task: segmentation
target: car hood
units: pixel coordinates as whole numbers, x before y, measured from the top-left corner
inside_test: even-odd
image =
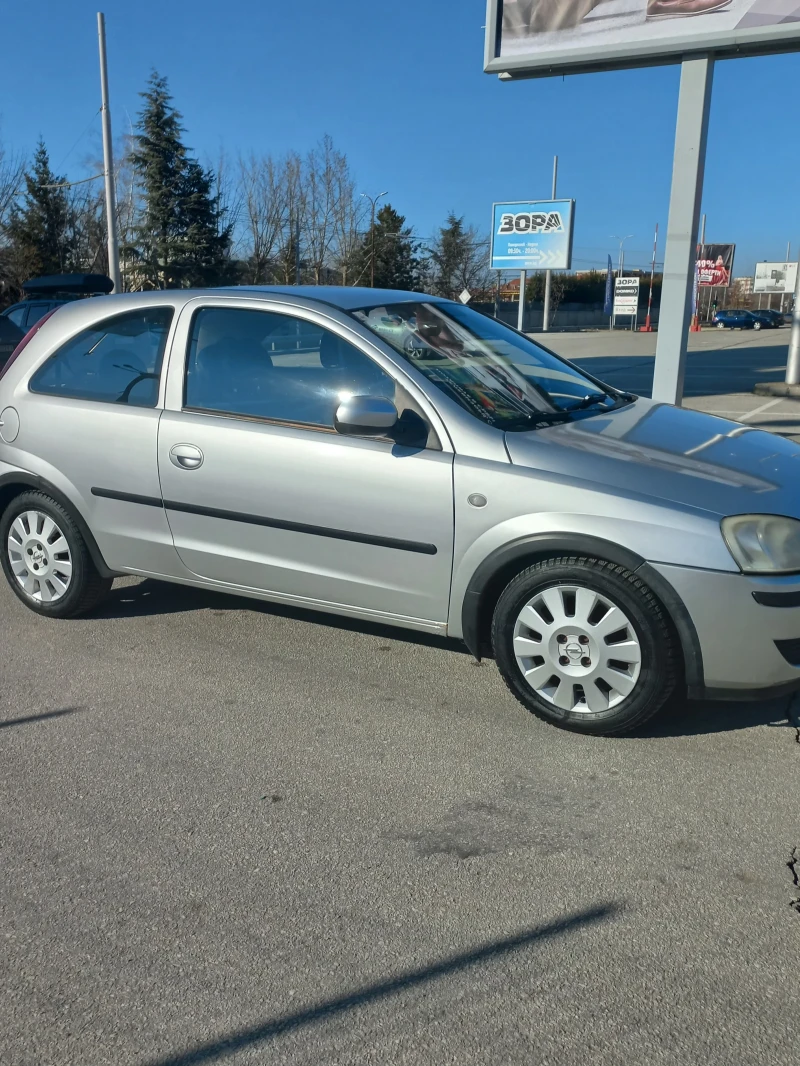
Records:
[[[776,513],[800,518],[800,446],[777,435],[707,414],[640,399],[620,409],[529,432],[508,432],[505,439],[511,463],[541,471],[544,476],[573,484],[587,484],[633,498],[656,500],[722,516],[745,513]]]

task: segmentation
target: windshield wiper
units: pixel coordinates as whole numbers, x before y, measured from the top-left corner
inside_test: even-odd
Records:
[[[572,406],[552,411],[535,411],[503,427],[507,430],[522,429],[529,429],[564,421],[569,421],[572,414],[578,411],[584,410],[598,403],[604,398],[613,399],[614,403],[602,410],[612,411],[622,403],[632,402],[635,398],[632,394],[606,391],[602,393],[589,394]]]
[[[581,401],[569,407],[562,409],[567,413],[573,412],[586,409],[607,398],[614,398],[612,394],[604,391],[605,392],[586,395]]]

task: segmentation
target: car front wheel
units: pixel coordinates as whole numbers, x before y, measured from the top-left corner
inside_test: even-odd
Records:
[[[2,549],[2,567],[11,588],[23,603],[37,613],[52,617],[71,617],[88,612],[102,600],[111,588],[112,579],[102,577],[95,566],[82,535],[69,513],[56,501],[41,492],[31,491],[20,495],[11,502],[0,519],[0,545]]]
[[[678,657],[672,632],[659,601],[635,574],[618,565],[592,557],[562,557],[538,562],[515,577],[501,594],[494,613],[492,635],[495,658],[508,687],[521,703],[542,719],[566,729],[598,735],[623,734],[640,726],[655,714],[675,689]]]
[[[717,322],[716,324],[716,328],[719,329],[724,329],[726,325],[722,322]]]

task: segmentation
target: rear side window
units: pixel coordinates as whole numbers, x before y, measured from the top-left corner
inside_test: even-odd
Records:
[[[31,379],[29,386],[32,392],[93,401],[124,404],[141,407],[154,407],[157,401],[160,374],[167,336],[173,315],[173,308],[148,308],[129,312],[106,319],[81,332],[56,351]]]
[[[6,317],[10,319],[14,324],[21,328],[22,328],[28,312],[28,308],[23,305],[23,306],[15,308],[9,312]]]

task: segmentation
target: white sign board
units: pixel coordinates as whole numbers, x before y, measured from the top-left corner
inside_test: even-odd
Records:
[[[761,262],[756,264],[753,293],[777,293],[781,294],[794,292],[796,283],[798,266],[796,262],[785,263],[767,262]]]
[[[635,316],[638,311],[640,277],[616,277],[615,282],[613,315],[623,315]]]

